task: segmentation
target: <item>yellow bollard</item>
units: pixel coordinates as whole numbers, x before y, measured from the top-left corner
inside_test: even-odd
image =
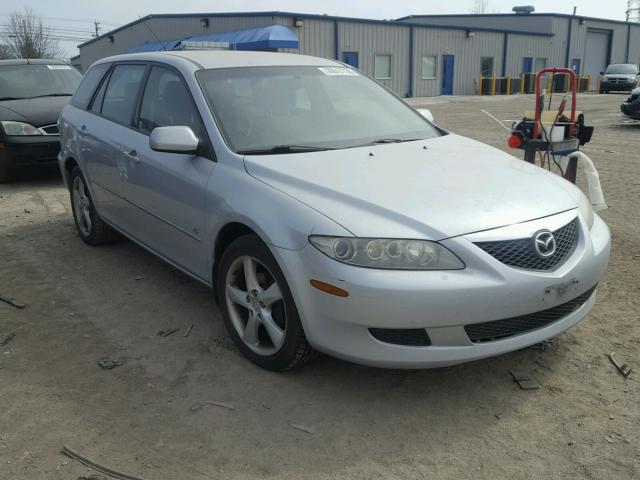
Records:
[[[523,73],[521,73],[520,80],[520,93],[523,94],[524,94],[525,87],[525,83],[524,78],[525,80],[525,74]]]
[[[492,77],[491,91],[491,95],[495,95],[496,78],[494,73],[494,75]]]
[[[506,94],[509,95],[511,94],[511,76],[507,76],[507,81]]]

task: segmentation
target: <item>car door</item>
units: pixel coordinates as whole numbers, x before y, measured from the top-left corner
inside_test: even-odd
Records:
[[[210,266],[205,260],[210,253],[203,241],[205,188],[216,164],[212,155],[204,156],[189,154],[159,152],[150,149],[149,136],[154,128],[165,126],[189,126],[204,144],[210,144],[206,132],[190,91],[179,73],[169,66],[154,65],[150,69],[141,98],[135,127],[128,150],[124,154],[126,160],[125,195],[135,219],[135,236],[146,245],[171,261],[203,279],[208,278]]]
[[[118,227],[126,230],[130,222],[126,215],[126,209],[124,185],[124,165],[123,152],[129,151],[128,141],[133,130],[131,129],[136,102],[147,66],[143,64],[116,64],[102,82],[89,106],[85,121],[80,126],[82,155],[97,207],[103,217]]]

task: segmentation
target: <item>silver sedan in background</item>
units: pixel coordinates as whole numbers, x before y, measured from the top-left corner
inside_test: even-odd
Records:
[[[595,289],[606,268],[610,249],[610,232],[581,191],[564,179],[488,146],[442,130],[361,72],[327,59],[277,53],[192,51],[124,55],[106,58],[93,65],[59,120],[63,147],[58,160],[70,193],[74,217],[81,239],[94,246],[124,235],[214,290],[230,335],[245,356],[265,369],[284,370],[301,365],[318,351],[363,364],[387,367],[418,368],[450,365],[519,349],[558,334],[584,318],[595,303]]]

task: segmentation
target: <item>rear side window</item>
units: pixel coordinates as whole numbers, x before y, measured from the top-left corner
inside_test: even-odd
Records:
[[[72,105],[82,109],[86,109],[92,96],[92,95],[103,76],[108,69],[110,64],[103,63],[95,66],[90,69],[83,78],[75,93],[70,101]]]
[[[125,125],[130,125],[136,101],[137,96],[146,67],[143,65],[117,65],[112,72],[103,98],[101,113],[104,117]]]
[[[155,127],[170,126],[189,126],[197,136],[201,136],[204,130],[198,113],[195,108],[190,92],[178,74],[169,69],[158,67],[152,67],[143,95],[137,127],[144,132],[151,132]]]
[[[103,79],[102,83],[101,83],[99,88],[95,95],[93,100],[89,108],[90,111],[96,114],[100,114],[105,93],[108,83],[109,79],[109,75],[107,73],[107,78]]]

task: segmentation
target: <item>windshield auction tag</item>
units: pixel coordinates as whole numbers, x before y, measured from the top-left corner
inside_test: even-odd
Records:
[[[359,76],[359,73],[354,70],[350,68],[344,67],[318,67],[318,69],[326,75],[331,76],[341,75],[354,76]]]
[[[50,70],[64,70],[71,69],[71,67],[67,65],[47,65],[47,68]]]

